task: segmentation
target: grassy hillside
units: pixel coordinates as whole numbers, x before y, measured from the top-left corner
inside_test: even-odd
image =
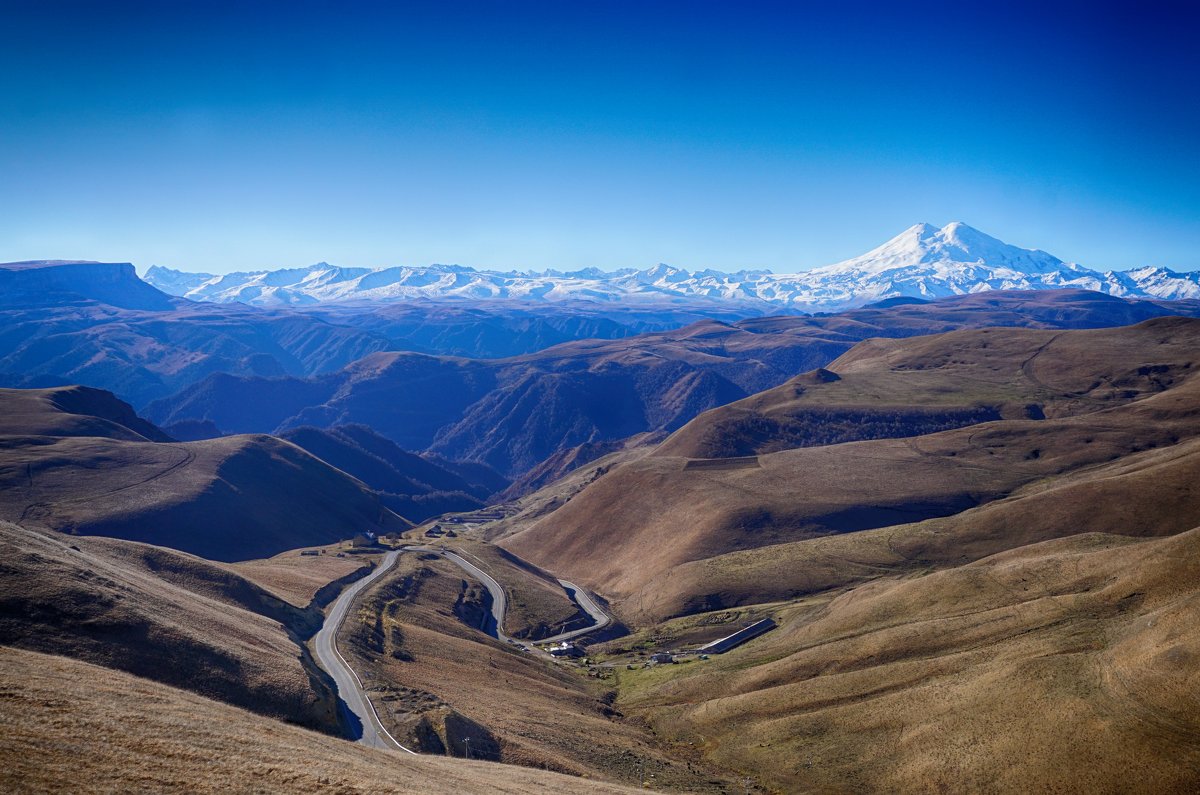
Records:
[[[130,406],[106,391],[76,385],[72,386],[24,390],[0,388],[0,404],[5,410],[0,426],[6,436],[92,436],[127,441],[145,441],[166,442],[174,441],[154,425],[140,418]]]
[[[492,763],[408,755],[371,749],[276,721],[141,678],[57,656],[0,648],[0,688],[6,707],[0,714],[0,788],[7,792],[72,792],[89,793],[141,791],[162,793],[261,792],[418,793],[422,795],[459,795],[466,793],[574,792],[583,795],[616,795],[635,791],[616,785]]]
[[[1193,486],[1200,477],[1200,441],[1193,440],[1163,449],[1146,451],[1063,476],[1036,481],[1007,497],[948,517],[731,552],[685,563],[657,578],[639,594],[639,604],[653,605],[652,615],[674,615],[826,592],[851,586],[883,576],[915,574],[965,563],[1004,550],[1088,531],[1129,536],[1161,536],[1186,531],[1200,516],[1200,491]]]
[[[616,670],[624,693],[620,708],[648,716],[663,735],[701,744],[711,758],[786,792],[991,791],[1186,792],[1200,787],[1200,668],[1200,527],[1168,538],[1142,540],[1093,532],[1031,545],[970,564],[908,580],[880,579],[792,617],[762,639],[718,658],[659,668],[657,681],[647,679],[652,672]]]
[[[402,449],[392,441],[361,425],[350,425],[324,430],[308,426],[282,432],[281,437],[335,467],[361,480],[379,494],[384,504],[395,512],[416,522],[447,512],[468,511],[484,507],[486,498],[494,491],[490,486],[467,479],[458,473]]]
[[[804,446],[816,446],[867,439],[915,436],[992,420],[1072,416],[1151,395],[1190,377],[1200,363],[1193,355],[1200,340],[1194,321],[1162,318],[1132,327],[1083,331],[997,330],[963,331],[905,340],[874,339],[860,344],[822,369],[795,377],[780,386],[702,414],[661,444],[657,454],[699,458],[746,456]]]
[[[285,602],[299,608],[308,607],[318,595],[335,583],[365,576],[376,562],[374,555],[348,554],[342,552],[343,543],[324,547],[289,550],[269,558],[222,564],[225,568],[257,585]]]
[[[671,454],[672,439],[656,453],[617,465],[539,518],[516,524],[500,544],[536,563],[613,598],[620,613],[633,620],[655,620],[728,598],[697,570],[694,577],[683,576],[679,567],[729,554],[900,525],[954,515],[1011,496],[1048,478],[1077,473],[1155,448],[1174,448],[1196,436],[1200,386],[1192,360],[1200,345],[1200,321],[1155,320],[1123,330],[1061,332],[1050,345],[1044,332],[1001,330],[956,333],[933,338],[864,344],[867,353],[887,348],[887,355],[869,357],[856,351],[844,358],[847,378],[829,384],[885,382],[907,385],[907,398],[917,405],[944,389],[944,402],[975,389],[962,372],[998,373],[1000,382],[1013,378],[1013,364],[1024,379],[1032,372],[1051,418],[1001,420],[925,436],[799,448],[723,462],[696,461]],[[722,584],[741,578],[744,599],[773,599],[796,591],[799,574],[788,578],[720,577]],[[1151,504],[1148,513],[1129,534],[1144,534],[1162,510]],[[932,366],[911,372],[888,362],[929,361]],[[1103,368],[1089,351],[1102,343],[1110,353]],[[1009,540],[1009,547],[1037,539],[1022,535]],[[669,599],[663,598],[667,580],[676,588]],[[947,362],[947,372],[937,373],[937,362]],[[1004,548],[1001,538],[985,554]]]
[[[115,539],[75,538],[0,523],[0,635],[5,645],[63,655],[161,681],[276,718],[336,732],[337,718],[333,693],[317,675],[295,635],[311,631],[321,618],[303,612],[209,561],[169,550]]]

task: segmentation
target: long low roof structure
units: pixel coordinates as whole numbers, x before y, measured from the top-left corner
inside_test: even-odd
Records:
[[[710,642],[697,650],[702,653],[713,653],[720,654],[732,649],[776,627],[776,622],[770,618],[765,618],[750,625],[726,637]]]

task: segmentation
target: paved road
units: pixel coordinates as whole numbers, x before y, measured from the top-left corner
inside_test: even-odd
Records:
[[[492,614],[486,626],[480,628],[488,634],[501,640],[525,647],[531,651],[540,651],[527,642],[509,638],[502,631],[503,623],[507,608],[507,598],[503,587],[483,570],[459,554],[433,547],[423,546],[404,547],[402,551],[420,551],[442,555],[462,568],[485,585],[492,596]],[[588,592],[573,583],[563,580],[557,580],[567,593],[594,620],[592,625],[538,640],[539,645],[562,642],[576,638],[607,626],[613,620],[596,602]]]
[[[336,636],[353,602],[361,593],[390,569],[396,562],[400,552],[393,551],[388,553],[371,574],[347,587],[333,604],[321,629],[314,638],[315,653],[319,663],[334,679],[341,705],[350,712],[350,723],[359,727],[360,733],[356,741],[369,746],[386,749],[397,749],[410,753],[415,753],[395,740],[380,723],[373,706],[363,691],[361,681],[337,649]]]
[[[581,607],[594,620],[592,625],[538,640],[539,644],[558,643],[565,642],[608,626],[613,619],[598,604],[588,592],[571,582],[559,579],[558,581],[575,603]]]
[[[492,600],[491,614],[479,629],[489,635],[502,641],[525,647],[531,651],[537,651],[531,645],[511,638],[504,633],[502,628],[507,610],[507,596],[503,587],[485,571],[459,554],[438,548],[426,546],[405,546],[400,551],[421,552],[441,555],[457,565],[484,585],[490,593]]]
[[[416,753],[399,743],[382,725],[369,699],[363,691],[361,681],[337,648],[336,636],[351,606],[360,594],[388,571],[395,563],[401,552],[421,552],[441,555],[457,565],[486,587],[492,598],[492,610],[480,629],[495,638],[538,654],[546,654],[531,643],[510,638],[502,630],[507,607],[507,597],[503,587],[485,571],[459,554],[429,546],[407,546],[386,554],[380,564],[371,574],[347,587],[332,605],[321,629],[314,638],[315,653],[320,666],[333,677],[341,703],[348,712],[349,722],[359,729],[358,742],[372,747]],[[612,620],[586,591],[567,581],[559,580],[571,596],[595,621],[594,625],[540,640],[541,644],[569,640],[608,625]]]

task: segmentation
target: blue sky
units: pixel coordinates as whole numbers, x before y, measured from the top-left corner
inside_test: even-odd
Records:
[[[860,254],[916,222],[962,220],[999,238],[1097,268],[1161,265],[1200,270],[1200,27],[1194,3],[839,4],[696,2],[416,3],[0,2],[6,33],[0,52],[0,259],[88,258],[214,271],[301,265],[323,260],[345,265],[456,263],[483,268],[615,268],[664,262],[691,268],[800,270]]]

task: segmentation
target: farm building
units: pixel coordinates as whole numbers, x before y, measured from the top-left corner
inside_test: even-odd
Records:
[[[746,627],[728,636],[709,643],[696,650],[701,653],[719,654],[724,653],[736,647],[773,629],[778,625],[772,618],[765,618]]]

